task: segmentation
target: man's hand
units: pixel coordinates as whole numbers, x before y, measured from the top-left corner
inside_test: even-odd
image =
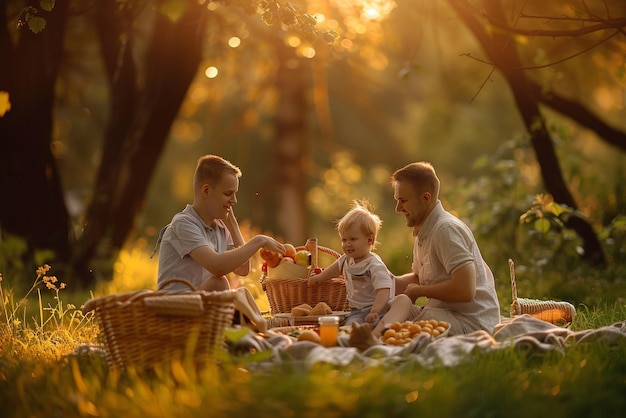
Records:
[[[411,283],[407,285],[407,286],[404,293],[410,298],[413,303],[420,297],[424,295],[421,294],[421,286],[415,283]]]

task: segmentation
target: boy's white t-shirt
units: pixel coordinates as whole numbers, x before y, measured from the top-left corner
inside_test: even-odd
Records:
[[[343,274],[346,280],[347,298],[351,308],[360,309],[371,307],[374,303],[376,296],[376,290],[383,288],[390,288],[390,293],[389,304],[395,295],[395,278],[378,255],[371,252],[371,256],[357,263],[355,263],[353,258],[349,257],[344,254],[338,259],[338,264],[341,274]]]

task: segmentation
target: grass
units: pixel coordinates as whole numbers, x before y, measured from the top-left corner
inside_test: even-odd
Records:
[[[454,367],[424,367],[413,357],[379,362],[374,367],[357,361],[343,367],[319,363],[310,367],[300,363],[275,364],[271,367],[258,367],[257,363],[248,364],[233,356],[199,370],[180,362],[156,365],[150,370],[129,369],[118,371],[109,369],[104,359],[97,353],[77,350],[84,343],[96,343],[98,330],[90,315],[81,315],[80,303],[66,304],[59,297],[81,297],[70,293],[45,269],[37,272],[36,278],[26,297],[17,298],[6,282],[0,282],[3,304],[0,316],[0,416],[5,417],[231,417],[245,416],[268,417],[396,417],[419,416],[442,417],[618,417],[626,410],[626,339],[611,343],[596,341],[569,347],[564,356],[556,351],[542,354],[506,349],[474,353],[463,363]],[[617,296],[613,302],[577,306],[578,313],[570,329],[583,330],[626,321],[626,306]],[[117,268],[119,276],[105,289],[95,290],[103,293],[119,291],[115,283],[150,282],[142,275],[151,275],[150,266],[132,267],[132,259]]]

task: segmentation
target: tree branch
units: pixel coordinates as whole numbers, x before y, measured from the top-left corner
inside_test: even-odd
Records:
[[[500,29],[513,34],[537,37],[549,37],[553,38],[558,37],[577,37],[604,30],[609,29],[615,29],[619,32],[623,32],[626,27],[626,17],[612,19],[608,19],[596,24],[575,29],[565,30],[526,29],[516,28],[512,27],[505,22],[494,20],[492,16],[484,15],[488,22]],[[557,18],[548,18],[545,19],[555,20]]]
[[[611,126],[602,120],[587,108],[578,102],[566,98],[554,92],[545,93],[540,85],[533,81],[528,81],[534,96],[539,98],[540,102],[574,121],[580,125],[594,131],[602,140],[626,153],[626,133],[619,130]]]

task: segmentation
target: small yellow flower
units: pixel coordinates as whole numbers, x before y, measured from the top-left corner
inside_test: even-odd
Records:
[[[76,306],[70,303],[69,302],[66,306],[67,309],[69,310],[76,309]]]
[[[15,326],[19,326],[21,323],[22,322],[18,319],[14,319],[13,321],[13,325]]]
[[[66,284],[62,282],[61,284],[60,282],[60,289],[65,289],[66,285]]]
[[[56,287],[53,283],[46,281],[45,283],[47,288],[50,289],[56,289]]]
[[[55,277],[57,276],[44,276],[43,278],[43,282],[47,284],[53,284],[57,282],[59,280]]]
[[[46,274],[50,269],[51,267],[47,264],[42,265],[44,266],[40,266],[37,270],[37,274],[38,276],[42,276]]]

